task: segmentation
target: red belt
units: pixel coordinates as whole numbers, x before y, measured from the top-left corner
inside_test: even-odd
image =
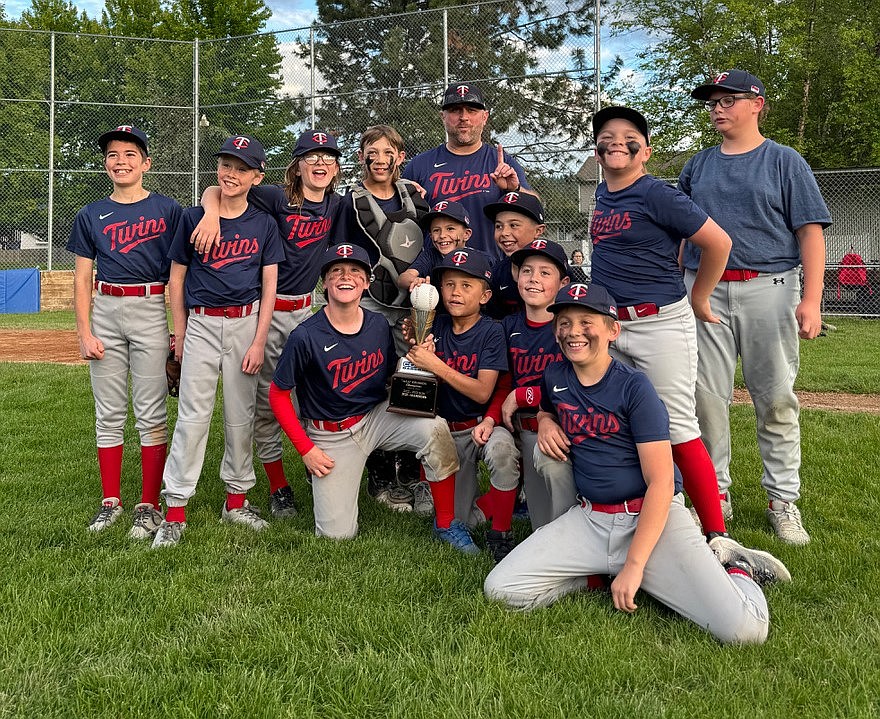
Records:
[[[727,282],[732,281],[748,281],[759,276],[760,272],[754,270],[742,269],[729,269],[724,271],[719,281]]]
[[[196,314],[228,318],[236,318],[247,317],[253,312],[255,303],[251,303],[243,306],[214,307],[195,306],[191,310]]]
[[[461,431],[474,428],[480,423],[481,419],[477,418],[461,421],[449,421],[448,424],[450,431]]]
[[[306,297],[293,300],[280,298],[276,298],[274,308],[275,311],[297,311],[309,307],[311,304],[311,295],[304,296]]]
[[[519,417],[519,421],[521,429],[534,432],[538,432],[538,422],[537,417],[525,416],[527,417]]]
[[[313,426],[317,429],[325,431],[336,432],[344,431],[350,428],[362,420],[365,416],[363,413],[362,415],[352,416],[339,421],[319,420],[311,420]]]
[[[164,293],[165,289],[165,284],[132,285],[120,285],[112,284],[100,281],[96,281],[94,287],[100,294],[118,297],[131,296],[150,296]]]
[[[618,306],[618,319],[623,321],[641,319],[648,316],[657,315],[659,312],[659,307],[654,303],[643,303],[637,305],[626,307]]]
[[[591,502],[580,496],[578,498],[581,503],[581,507],[584,508],[589,504],[592,510],[598,512],[612,514],[624,513],[630,515],[635,515],[639,513],[642,507],[643,501],[643,497],[627,500],[622,503],[616,504],[606,504]]]

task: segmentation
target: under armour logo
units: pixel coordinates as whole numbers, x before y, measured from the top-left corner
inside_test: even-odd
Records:
[[[588,291],[588,286],[584,284],[577,283],[571,285],[568,293],[573,299],[577,300],[587,295]]]
[[[327,143],[329,140],[328,134],[317,132],[312,134],[312,140],[317,143],[322,145]]]
[[[433,209],[436,212],[440,212],[446,209],[448,205],[448,201],[441,201],[437,203],[436,203]]]
[[[464,97],[469,94],[470,90],[469,86],[465,85],[458,85],[455,91],[458,96]]]
[[[468,259],[468,253],[464,251],[457,251],[452,255],[451,261],[457,266],[459,266],[466,263]]]
[[[121,125],[116,128],[116,131],[125,132],[129,133],[132,132],[133,126],[129,125]]]
[[[347,258],[353,255],[353,246],[349,244],[342,244],[337,248],[336,255],[342,257]]]
[[[785,278],[783,277],[777,277],[773,278],[773,284],[776,285],[784,285],[785,283]]]
[[[719,83],[722,82],[728,78],[729,74],[728,72],[724,72],[720,74],[713,80],[714,85]]]
[[[530,244],[530,248],[537,250],[542,250],[547,246],[547,242],[544,240],[535,240]]]
[[[239,149],[246,149],[250,143],[249,139],[243,136],[239,136],[234,138],[232,142],[233,146]]]
[[[518,192],[508,192],[502,199],[503,202],[510,204],[516,203],[518,202],[519,194]]]

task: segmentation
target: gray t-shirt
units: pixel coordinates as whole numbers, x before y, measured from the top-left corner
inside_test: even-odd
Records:
[[[732,248],[727,266],[731,269],[750,269],[765,272],[785,271],[801,264],[799,245],[794,231],[805,225],[815,223],[827,227],[832,220],[811,169],[801,155],[793,149],[768,139],[747,154],[723,155],[718,146],[699,152],[686,163],[679,179],[679,187],[731,236]],[[683,259],[685,268],[697,270],[701,250],[691,243],[685,243]]]

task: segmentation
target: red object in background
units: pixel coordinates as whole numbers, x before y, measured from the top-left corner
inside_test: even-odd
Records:
[[[851,250],[841,258],[838,274],[838,284],[837,295],[840,299],[840,287],[868,287],[870,295],[874,293],[868,281],[867,274],[867,269],[861,255]]]

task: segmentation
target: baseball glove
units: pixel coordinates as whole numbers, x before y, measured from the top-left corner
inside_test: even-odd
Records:
[[[170,336],[170,344],[169,353],[166,362],[166,376],[169,396],[174,397],[179,397],[179,390],[181,371],[181,363],[175,359],[175,337],[172,333]]]

